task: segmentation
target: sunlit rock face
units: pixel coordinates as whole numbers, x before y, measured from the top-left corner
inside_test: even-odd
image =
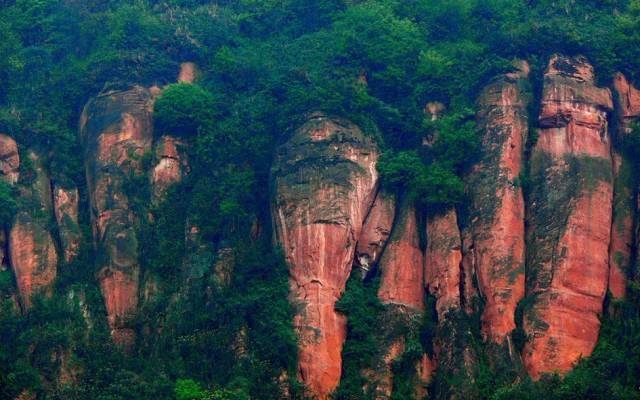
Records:
[[[32,168],[19,188],[22,205],[14,220],[10,230],[8,243],[9,257],[15,276],[23,310],[27,310],[31,305],[32,296],[39,292],[50,294],[57,272],[58,255],[53,238],[49,230],[49,219],[52,214],[52,202],[50,182],[48,174],[44,166],[40,155],[30,150],[28,154]]]
[[[278,243],[282,247],[290,269],[291,298],[297,308],[294,324],[299,336],[299,377],[313,395],[325,399],[338,385],[341,373],[341,351],[346,335],[346,319],[335,311],[335,303],[343,292],[353,264],[357,243],[364,221],[373,202],[378,178],[376,167],[379,152],[372,139],[364,135],[359,128],[348,121],[316,114],[306,121],[278,151],[272,173],[274,194],[273,213]]]
[[[142,162],[143,156],[152,150],[152,109],[154,96],[148,89],[138,86],[107,89],[86,104],[81,117],[80,132],[85,145],[85,160],[94,242],[97,252],[98,276],[108,313],[109,322],[114,340],[125,345],[132,344],[133,332],[129,324],[130,318],[135,312],[138,304],[139,268],[139,252],[136,231],[139,216],[132,210],[130,198],[139,189],[135,182],[144,174]]]
[[[539,122],[538,139],[530,159],[531,181],[531,194],[528,199],[527,266],[527,297],[529,305],[524,311],[524,328],[530,339],[523,350],[523,362],[534,379],[546,372],[570,370],[579,358],[590,355],[597,341],[600,324],[599,320],[609,276],[609,242],[611,235],[613,189],[611,143],[608,129],[607,114],[613,107],[610,90],[595,86],[593,68],[583,57],[553,56],[545,73]]]
[[[476,165],[468,180],[468,188],[470,195],[469,250],[466,261],[477,278],[478,291],[485,302],[481,318],[483,338],[501,344],[515,327],[515,309],[525,292],[525,208],[520,175],[524,170],[524,148],[527,138],[528,125],[527,108],[530,98],[527,79],[529,68],[525,62],[519,62],[516,71],[498,77],[485,87],[479,98],[477,118],[482,134],[480,162]]]

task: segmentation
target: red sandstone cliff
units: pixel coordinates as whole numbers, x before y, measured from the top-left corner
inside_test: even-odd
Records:
[[[387,305],[383,319],[384,324],[376,329],[383,333],[387,347],[382,349],[383,359],[383,368],[377,376],[378,384],[376,390],[378,399],[388,399],[392,393],[393,384],[392,363],[402,356],[406,348],[407,335],[415,334],[418,330],[424,308],[424,255],[420,247],[420,243],[416,211],[410,200],[406,199],[400,203],[389,239],[379,262],[379,267],[381,276],[378,296],[383,304]],[[422,363],[415,366],[417,370]]]
[[[614,188],[613,215],[609,256],[609,290],[615,298],[625,297],[626,283],[631,265],[634,236],[634,223],[636,216],[635,188],[633,186],[633,177],[632,164],[622,151],[624,136],[630,132],[632,123],[640,116],[640,91],[630,84],[622,74],[615,74],[613,83],[617,122],[617,129],[614,142],[613,155]]]
[[[157,163],[153,168],[151,172],[151,180],[153,196],[156,201],[161,199],[171,185],[181,181],[188,171],[188,163],[183,141],[173,136],[162,135],[155,144],[155,155]]]
[[[57,224],[65,262],[69,263],[78,255],[80,247],[81,236],[80,227],[78,223],[78,190],[75,188],[67,188],[57,185],[53,185],[53,200],[54,212]]]
[[[16,141],[11,137],[4,134],[0,134],[0,179],[12,185],[17,183],[19,175],[19,168],[20,160]],[[0,269],[4,269],[9,263],[8,257],[7,238],[8,234],[6,230],[7,227],[0,227]]]
[[[18,183],[20,159],[16,141],[11,137],[4,134],[0,134],[0,178],[8,183],[13,184]]]
[[[433,216],[428,219],[426,225],[426,234],[427,244],[424,267],[425,283],[429,291],[436,298],[436,309],[439,321],[444,321],[447,312],[460,309],[461,305],[460,291],[461,279],[461,264],[462,258],[460,233],[455,209],[452,209],[443,214]]]
[[[29,172],[29,177],[24,177],[25,181],[19,187],[23,205],[15,218],[9,234],[9,255],[20,295],[22,308],[26,310],[30,307],[32,295],[37,292],[49,293],[57,273],[57,253],[52,236],[48,229],[49,217],[52,213],[50,182],[40,157],[34,152],[30,151],[28,155],[33,166],[33,170]]]
[[[361,235],[358,239],[356,250],[356,264],[362,269],[363,278],[379,260],[384,249],[392,229],[395,213],[395,202],[393,196],[380,190],[376,195],[375,200],[363,226]]]
[[[364,221],[372,202],[377,182],[376,164],[378,151],[374,143],[350,122],[315,114],[278,150],[276,163],[273,169],[275,200],[273,214],[277,237],[290,267],[291,297],[297,308],[294,324],[300,338],[299,359],[299,376],[313,394],[320,398],[326,398],[338,385],[341,373],[341,352],[345,337],[346,320],[333,307],[344,289],[352,267],[358,238]]]
[[[527,88],[528,64],[521,62],[517,71],[497,78],[482,91],[478,103],[478,120],[482,133],[482,158],[469,178],[469,189],[471,201],[470,232],[471,264],[478,283],[478,289],[484,301],[484,308],[481,316],[483,337],[497,343],[502,343],[515,327],[515,308],[524,295],[525,283],[524,267],[525,261],[524,219],[525,209],[519,174],[523,171],[523,159],[528,127],[527,108],[530,95]]]
[[[123,89],[114,88],[104,91],[86,105],[81,118],[80,130],[85,146],[85,161],[92,222],[99,269],[98,275],[108,314],[108,318],[114,340],[125,345],[132,343],[133,331],[127,320],[137,309],[139,278],[138,244],[136,234],[138,217],[131,208],[130,197],[137,188],[131,181],[143,175],[141,157],[151,150],[152,134],[152,114],[153,96],[148,89],[135,86]]]
[[[526,344],[523,353],[524,364],[534,379],[544,372],[569,370],[578,359],[590,355],[596,343],[600,327],[599,317],[607,287],[613,191],[612,176],[611,143],[608,130],[607,113],[613,109],[610,90],[595,86],[593,69],[583,57],[553,56],[545,73],[539,124],[539,137],[531,158],[532,187],[528,210],[530,225],[527,237],[527,294],[532,300],[532,307],[525,311],[524,328],[530,339]]]
[[[380,286],[378,292],[378,296],[383,303],[406,306],[416,310],[424,309],[423,275],[424,255],[420,248],[418,226],[415,209],[407,200],[401,206],[395,221],[393,230],[379,264],[381,272]]]

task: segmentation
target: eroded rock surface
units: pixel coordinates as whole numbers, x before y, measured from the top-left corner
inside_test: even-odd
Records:
[[[81,237],[80,227],[78,223],[78,190],[75,188],[67,188],[57,185],[53,185],[53,192],[54,212],[58,227],[65,262],[70,263],[79,253]]]
[[[382,191],[379,191],[376,196],[372,207],[362,229],[362,232],[358,240],[356,251],[356,263],[363,271],[364,277],[379,260],[384,249],[392,229],[395,213],[395,202],[393,196]]]
[[[278,243],[282,246],[291,274],[291,297],[297,308],[294,324],[299,336],[299,376],[315,397],[326,398],[337,387],[341,373],[341,351],[346,335],[346,322],[344,317],[336,312],[334,306],[344,289],[353,264],[357,241],[365,218],[372,203],[377,183],[376,161],[379,155],[376,145],[354,125],[348,121],[315,114],[278,150],[276,162],[272,172],[274,180],[274,221]]]
[[[16,141],[11,137],[4,134],[0,134],[0,178],[11,184],[17,183],[19,175],[20,158]]]
[[[471,201],[470,234],[472,257],[471,264],[478,281],[478,289],[485,302],[481,318],[483,336],[487,339],[501,344],[515,327],[515,308],[525,292],[525,228],[524,224],[525,210],[520,174],[524,170],[523,159],[528,127],[527,107],[530,96],[526,79],[529,69],[527,63],[520,63],[518,71],[497,78],[484,89],[479,98],[478,122],[482,130],[482,158],[469,178],[469,189]]]
[[[52,209],[50,183],[47,172],[44,168],[41,157],[31,150],[28,155],[33,167],[25,181],[20,186],[20,195],[22,199],[22,205],[14,221],[9,234],[9,254],[12,266],[16,279],[23,310],[30,308],[32,295],[40,291],[49,294],[57,274],[57,253],[52,236],[48,229],[49,219],[52,214]]]
[[[523,361],[532,377],[537,378],[542,372],[567,372],[579,358],[590,355],[597,341],[600,324],[599,319],[608,282],[609,240],[611,232],[613,186],[612,181],[611,141],[608,133],[607,113],[613,109],[610,90],[595,86],[593,69],[583,57],[553,56],[545,73],[539,124],[539,137],[531,158],[531,195],[528,200],[530,228],[527,235],[527,295],[532,305],[524,312],[524,328],[530,339],[523,350]]]
[[[632,163],[624,153],[623,146],[624,137],[631,132],[631,125],[640,115],[640,91],[628,82],[623,74],[615,74],[613,84],[616,109],[617,127],[613,148],[614,197],[613,202],[613,216],[609,260],[609,290],[615,298],[621,298],[625,296],[626,284],[632,261],[632,251],[634,244],[634,222],[636,215],[635,189],[633,183],[633,176]]]
[[[460,233],[455,209],[451,209],[445,213],[433,216],[427,220],[426,227],[427,248],[425,254],[425,283],[429,291],[436,298],[436,309],[439,321],[444,320],[446,313],[452,310],[459,310],[461,306],[461,264],[462,258]]]
[[[383,303],[402,305],[421,311],[424,307],[424,255],[420,247],[417,218],[415,209],[409,201],[404,201],[400,208],[390,237],[380,262],[381,278],[378,296]]]
[[[188,172],[188,163],[184,147],[185,145],[181,140],[173,136],[163,135],[158,140],[155,145],[155,155],[157,163],[152,170],[151,178],[154,198],[156,201],[162,198],[170,186],[181,181]]]
[[[148,89],[138,86],[107,89],[87,104],[82,114],[80,128],[85,145],[85,157],[87,181],[89,190],[91,216],[99,270],[98,276],[109,315],[109,321],[115,341],[127,345],[132,341],[131,328],[128,324],[129,317],[136,311],[138,300],[137,290],[139,283],[139,252],[136,231],[138,217],[132,208],[131,199],[137,189],[136,179],[143,177],[142,157],[151,150],[152,136],[152,114],[153,96]]]

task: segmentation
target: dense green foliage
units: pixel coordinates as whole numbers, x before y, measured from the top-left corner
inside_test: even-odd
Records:
[[[10,225],[12,221],[15,214],[18,208],[17,194],[15,188],[11,186],[11,185],[4,181],[0,181],[0,226],[5,226]]]
[[[462,175],[476,159],[479,143],[473,116],[477,92],[496,74],[510,70],[514,58],[529,59],[535,80],[551,53],[584,54],[594,63],[599,80],[608,81],[615,70],[640,81],[640,0],[377,0],[357,1],[335,0],[113,0],[0,0],[0,132],[14,135],[23,151],[31,146],[44,154],[54,181],[79,188],[81,195],[81,221],[86,243],[77,262],[62,267],[53,299],[38,299],[29,315],[23,315],[14,307],[15,279],[10,271],[0,271],[0,398],[15,398],[24,388],[53,399],[275,399],[286,385],[290,397],[301,397],[295,371],[296,353],[286,269],[281,255],[272,250],[266,227],[269,211],[268,180],[274,146],[309,113],[318,110],[348,118],[377,139],[385,153],[379,164],[384,188],[416,201],[422,215],[465,203]],[[191,174],[168,192],[167,201],[148,207],[153,218],[145,217],[139,233],[143,280],[156,283],[157,291],[142,301],[135,327],[139,339],[134,354],[119,353],[109,341],[104,309],[97,286],[89,237],[87,191],[77,124],[83,105],[109,83],[167,86],[155,105],[155,133],[177,135],[188,144]],[[562,382],[556,376],[534,384],[483,354],[472,379],[436,375],[432,395],[464,381],[467,392],[478,398],[510,399],[545,398],[636,398],[640,368],[640,321],[635,296],[618,306],[620,318],[605,318],[601,340],[594,354]],[[344,348],[345,366],[337,398],[362,399],[362,368],[376,363],[381,337],[370,330],[389,315],[376,297],[377,281],[352,279],[337,308],[349,317],[349,338]],[[430,315],[403,335],[410,338],[406,353],[394,367],[397,377],[394,397],[401,398],[412,387],[411,365],[421,351],[429,352],[435,324]],[[9,224],[19,204],[15,190],[0,180],[0,225]],[[128,181],[127,190],[136,208],[146,208],[151,201],[146,176]],[[174,84],[180,62],[195,61],[201,72],[196,85]],[[226,283],[210,267],[224,261],[230,250],[234,258],[232,279]],[[435,122],[423,110],[428,101],[441,101],[447,109]],[[636,132],[625,140],[632,159],[640,159],[640,137]],[[185,243],[184,232],[191,226],[200,227],[200,243]],[[23,156],[21,181],[34,177],[27,157]],[[78,372],[67,382],[56,382],[60,370]],[[477,336],[476,321],[462,321]]]

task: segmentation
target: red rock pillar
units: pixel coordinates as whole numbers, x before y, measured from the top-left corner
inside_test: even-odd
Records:
[[[57,253],[53,239],[48,228],[49,218],[52,214],[52,201],[49,177],[39,156],[31,150],[28,155],[33,166],[32,176],[26,178],[26,182],[20,186],[20,195],[26,205],[21,208],[14,221],[9,234],[9,250],[11,265],[15,274],[23,311],[31,306],[31,298],[35,292],[50,293],[53,284],[57,273]]]
[[[613,192],[611,146],[607,123],[607,113],[613,109],[610,90],[595,86],[593,68],[583,57],[552,56],[545,74],[538,137],[531,159],[531,190],[528,213],[530,224],[527,236],[527,293],[532,305],[524,313],[524,329],[530,339],[525,345],[523,352],[524,364],[533,378],[538,378],[542,372],[566,372],[581,358],[590,355],[597,341],[600,327],[599,317],[607,287]]]
[[[80,227],[78,223],[78,206],[79,198],[77,188],[66,188],[59,185],[53,185],[53,194],[54,212],[59,231],[60,238],[65,262],[68,263],[78,256],[80,248],[81,236]]]
[[[98,276],[108,313],[108,318],[113,337],[116,342],[127,346],[133,343],[133,333],[130,318],[137,311],[139,278],[139,251],[136,231],[139,217],[132,209],[131,198],[138,186],[129,184],[132,180],[143,176],[141,157],[151,150],[152,136],[152,116],[153,96],[148,89],[136,86],[123,89],[117,88],[105,90],[86,105],[81,117],[80,132],[85,144],[85,160],[94,240],[97,252]]]
[[[440,321],[444,321],[447,313],[452,310],[459,310],[461,306],[460,290],[461,280],[461,267],[462,257],[460,233],[457,221],[456,212],[453,208],[444,213],[432,216],[427,220],[426,229],[427,246],[425,256],[425,283],[429,291],[436,298],[436,312]]]
[[[334,306],[344,289],[353,264],[357,239],[374,196],[378,178],[376,168],[378,151],[371,138],[364,135],[358,127],[347,121],[315,114],[278,150],[273,172],[274,190],[273,217],[278,242],[282,247],[290,270],[291,298],[297,308],[294,324],[299,336],[299,376],[312,395],[325,400],[338,385],[341,373],[341,350],[346,337],[346,318],[337,313]]]
[[[635,198],[634,175],[632,162],[625,156],[623,146],[624,136],[631,132],[631,123],[640,116],[640,91],[630,84],[622,74],[615,74],[613,83],[615,104],[616,106],[617,130],[612,153],[613,157],[614,188],[613,215],[609,260],[609,290],[614,298],[621,298],[625,296],[627,278],[630,271],[634,238],[634,223],[637,213]]]
[[[528,128],[527,106],[530,99],[527,80],[529,68],[525,62],[519,62],[517,71],[498,77],[483,90],[479,98],[478,122],[482,132],[482,159],[470,176],[468,185],[471,199],[470,214],[470,234],[473,269],[476,275],[480,294],[484,300],[484,307],[481,318],[483,338],[501,344],[515,327],[515,309],[525,292],[525,228],[524,223],[525,209],[520,175],[523,170],[523,158]]]

